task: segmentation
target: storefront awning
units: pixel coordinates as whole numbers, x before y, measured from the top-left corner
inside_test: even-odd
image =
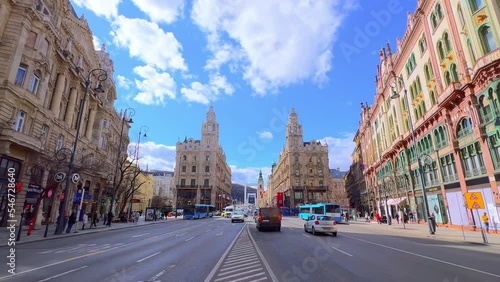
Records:
[[[406,200],[406,197],[403,197],[399,198],[392,198],[387,200],[387,204],[390,205],[397,205],[401,203],[402,201]]]

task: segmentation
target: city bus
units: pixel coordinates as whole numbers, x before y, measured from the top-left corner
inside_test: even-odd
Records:
[[[208,218],[213,216],[213,213],[215,209],[215,205],[201,204],[197,204],[193,205],[187,206],[184,209],[183,218],[186,219],[193,219]]]
[[[198,218],[209,218],[213,217],[213,213],[215,209],[215,207],[214,205],[206,204],[195,204],[195,208],[199,216]]]
[[[327,215],[331,217],[339,224],[342,220],[341,213],[341,209],[340,205],[331,203],[318,203],[316,204],[306,204],[299,207],[299,217],[305,220],[309,219],[309,216],[313,214],[322,215]]]

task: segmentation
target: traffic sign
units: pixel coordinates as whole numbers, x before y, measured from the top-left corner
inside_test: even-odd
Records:
[[[72,182],[76,184],[77,183],[80,181],[80,175],[78,173],[74,173],[71,178]]]
[[[54,178],[55,182],[59,183],[63,181],[64,181],[65,177],[66,179],[66,174],[63,172],[59,172],[55,174]]]
[[[466,199],[466,204],[468,209],[483,209],[486,207],[485,206],[481,192],[466,192],[468,193],[464,193],[465,201]]]

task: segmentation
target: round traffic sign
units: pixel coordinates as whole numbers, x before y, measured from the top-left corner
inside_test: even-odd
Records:
[[[76,184],[77,183],[78,183],[80,179],[80,175],[78,173],[74,173],[71,177],[72,182]]]
[[[63,172],[59,172],[55,174],[54,178],[55,182],[61,183],[60,182],[64,181],[65,177],[66,179],[66,174]]]

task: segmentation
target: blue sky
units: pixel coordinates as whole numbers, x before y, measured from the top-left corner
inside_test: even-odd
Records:
[[[240,0],[71,0],[77,14],[86,18],[94,36],[94,44],[98,50],[104,43],[114,63],[118,99],[114,104],[118,111],[132,107],[135,111],[130,136],[132,142],[136,142],[141,126],[148,126],[147,138],[140,138],[140,163],[150,169],[173,170],[175,163],[175,143],[186,138],[201,139],[201,125],[210,106],[214,108],[220,128],[220,143],[224,150],[234,183],[255,184],[261,168],[266,180],[272,163],[276,161],[285,143],[284,131],[289,113],[294,108],[303,127],[304,141],[319,140],[328,143],[330,167],[348,171],[354,146],[352,141],[359,124],[361,102],[371,105],[374,97],[376,68],[379,61],[379,50],[389,42],[396,54],[396,37],[402,38],[406,27],[408,10],[413,14],[417,0],[362,1],[324,0],[307,1],[269,0],[248,1]]]

